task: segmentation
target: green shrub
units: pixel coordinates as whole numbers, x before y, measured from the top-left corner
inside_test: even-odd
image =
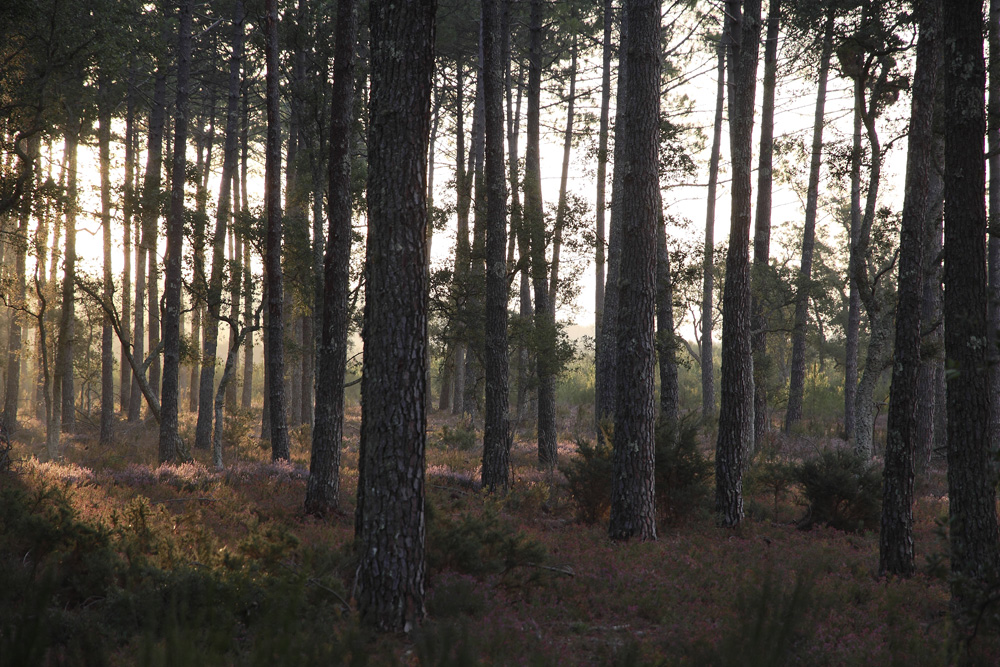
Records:
[[[428,513],[427,528],[427,558],[431,571],[449,569],[462,573],[474,575],[501,574],[523,565],[538,564],[544,561],[546,554],[543,546],[500,519],[495,511],[487,509],[480,516],[467,514],[456,520],[440,519],[432,512]]]
[[[446,425],[443,426],[439,437],[439,441],[442,446],[451,449],[457,449],[463,451],[470,451],[476,448],[478,441],[477,435],[474,429],[466,426],[459,426],[453,429]]]
[[[798,465],[779,456],[772,450],[762,450],[758,454],[744,477],[744,486],[748,494],[761,493],[767,493],[773,497],[773,517],[777,516],[779,499],[786,493],[797,480]]]
[[[797,479],[802,484],[807,505],[807,514],[799,523],[799,528],[808,529],[817,524],[823,524],[844,531],[857,532],[879,528],[881,512],[881,476],[877,467],[868,460],[849,450],[826,450],[818,456],[806,461],[798,468]]]
[[[692,420],[682,420],[677,424],[658,425],[655,435],[655,486],[657,515],[664,521],[674,522],[689,514],[706,498],[709,490],[707,484],[713,473],[711,461],[697,449],[697,424]],[[571,460],[561,468],[568,481],[570,492],[577,506],[578,519],[586,523],[595,523],[607,516],[610,506],[613,471],[613,451],[611,445],[599,443],[593,446],[582,440],[577,442],[579,456]],[[611,440],[614,434],[607,434],[607,440]]]

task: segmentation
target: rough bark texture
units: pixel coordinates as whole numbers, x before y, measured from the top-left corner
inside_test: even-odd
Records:
[[[265,243],[265,280],[268,303],[268,336],[265,344],[268,352],[266,360],[268,383],[270,435],[272,460],[287,459],[291,456],[286,418],[284,376],[284,330],[281,250],[282,222],[280,175],[281,160],[279,74],[278,19],[277,0],[266,0],[265,6],[267,139],[265,173],[266,238]]]
[[[975,0],[953,0],[944,14],[946,127],[945,152],[945,228],[944,251],[945,296],[944,300],[945,346],[949,367],[947,387],[947,432],[950,535],[953,596],[959,611],[971,601],[985,574],[995,572],[1000,552],[996,508],[996,491],[989,464],[989,393],[986,360],[986,234],[984,145],[985,127],[984,99],[985,77],[982,31],[982,3]]]
[[[660,51],[659,46],[660,5],[659,0],[627,0],[624,6],[624,30],[619,69],[628,83],[627,96],[619,96],[618,126],[629,131],[617,133],[615,172],[621,171],[622,258],[619,287],[615,428],[613,442],[613,473],[609,535],[616,540],[635,538],[650,540],[656,538],[654,495],[654,434],[655,310],[658,224],[660,220],[658,157]]]
[[[73,347],[75,308],[76,218],[78,210],[77,173],[80,122],[76,119],[66,131],[67,171],[64,260],[64,271],[62,289],[62,305],[60,313],[53,385],[53,419],[57,439],[59,431],[73,427],[75,408],[73,385]],[[50,450],[50,458],[61,458],[61,451],[54,456]]]
[[[540,154],[540,110],[543,18],[544,9],[542,0],[531,0],[529,26],[529,59],[527,127],[524,185],[524,223],[528,229],[531,245],[531,275],[534,294],[534,315],[538,388],[537,430],[538,434],[538,459],[540,466],[552,468],[557,464],[557,449],[555,411],[555,324],[549,304],[549,291],[545,245],[545,225],[541,187]]]
[[[752,129],[759,40],[761,25],[759,0],[726,0],[726,15],[729,26],[726,37],[728,42],[730,143],[732,158],[732,211],[723,300],[721,395],[719,426],[716,454],[716,484],[715,503],[719,524],[726,526],[738,526],[743,519],[742,473],[744,452],[752,451],[754,419],[753,361],[750,346],[750,298],[749,243],[751,216]]]
[[[752,273],[752,293],[751,308],[752,348],[755,378],[754,387],[754,443],[760,443],[770,427],[767,412],[766,382],[769,365],[766,351],[767,331],[768,324],[763,310],[762,293],[768,268],[771,227],[771,217],[775,91],[777,63],[777,47],[781,9],[779,0],[770,0],[769,4],[765,45],[760,149],[758,163],[758,186],[754,232],[754,249]],[[744,453],[744,467],[749,465],[753,455],[752,449]]]
[[[153,105],[150,113],[147,146],[147,156],[143,186],[141,225],[141,237],[136,250],[136,270],[133,336],[134,335],[133,355],[140,364],[145,357],[146,332],[145,327],[146,302],[147,258],[157,231],[157,222],[159,214],[159,198],[161,178],[163,135],[165,118],[166,84],[165,70],[161,66],[157,73],[154,85]],[[128,416],[128,420],[133,423],[140,419],[143,396],[139,380],[133,373]]]
[[[937,83],[941,4],[939,0],[925,0],[917,6],[919,21],[916,67],[913,82],[904,203],[901,223],[894,353],[883,480],[883,501],[881,522],[879,574],[910,576],[914,573],[913,512],[914,451],[916,431],[916,394],[920,361],[923,248],[925,237],[925,223],[931,171],[935,168],[933,126],[936,87]]]
[[[660,384],[659,422],[666,424],[676,423],[679,415],[679,394],[678,373],[676,357],[677,341],[674,331],[673,302],[673,286],[671,278],[670,260],[666,237],[665,220],[662,214],[662,201],[657,203],[659,215],[657,227],[656,296],[656,342]]]
[[[784,429],[787,434],[801,418],[805,379],[806,332],[811,284],[811,275],[819,194],[819,181],[822,158],[823,135],[827,84],[833,45],[834,12],[830,11],[827,18],[821,55],[814,120],[811,156],[800,265],[797,285],[792,338],[792,354],[787,406]]]
[[[481,35],[484,58],[485,156],[484,181],[487,201],[485,327],[484,369],[486,376],[482,480],[483,487],[489,490],[506,492],[511,485],[510,450],[512,442],[509,421],[509,371],[507,333],[506,227],[507,223],[505,170],[504,166],[503,61],[499,0],[482,0],[482,20]]]
[[[329,223],[324,262],[324,296],[319,346],[318,365],[310,471],[304,509],[310,514],[324,516],[336,510],[339,504],[339,471],[344,412],[344,381],[349,320],[348,300],[351,239],[351,142],[354,95],[354,56],[357,27],[356,1],[347,0],[338,5],[331,114],[329,169]]]
[[[713,324],[715,217],[725,92],[726,51],[725,36],[717,46],[717,88],[715,114],[713,124],[713,138],[709,168],[709,172],[703,264],[703,286],[701,310],[701,334],[700,361],[702,392],[702,416],[707,419],[715,413],[714,362],[712,334]]]
[[[987,132],[989,179],[988,234],[988,349],[990,400],[990,440],[994,458],[992,464],[995,475],[1000,465],[1000,459],[996,459],[1000,446],[1000,346],[1000,246],[1000,2],[990,0],[989,5],[988,39],[989,43],[987,121]]]
[[[361,468],[359,483],[360,538],[359,605],[363,621],[383,631],[399,631],[411,628],[424,617],[425,574],[424,473],[426,430],[425,404],[427,312],[426,254],[426,167],[432,81],[435,0],[409,0],[391,7],[375,0],[370,4],[371,60],[368,202],[369,215],[362,393]]]
[[[845,340],[844,437],[849,440],[854,439],[856,424],[855,405],[858,377],[858,361],[861,309],[860,297],[856,280],[858,259],[854,251],[861,226],[861,167],[862,157],[861,140],[862,124],[860,106],[864,94],[862,85],[856,81],[854,88],[854,125],[852,137],[851,180],[851,215],[849,235],[850,251],[848,274],[849,289],[848,318]]]
[[[166,234],[165,284],[164,288],[165,304],[163,312],[163,370],[160,411],[159,462],[172,462],[186,458],[178,432],[179,375],[180,355],[180,325],[182,248],[184,232],[184,188],[186,180],[186,148],[188,129],[187,107],[188,103],[192,45],[191,33],[193,4],[192,0],[184,0],[179,7],[179,26],[177,72],[177,93],[175,106],[174,143],[171,183],[170,208]]]
[[[471,163],[473,151],[469,151],[470,166],[466,166],[464,98],[464,65],[460,59],[456,59],[456,170],[455,174],[456,188],[457,223],[453,291],[456,299],[461,302],[455,305],[460,311],[464,311],[471,252],[469,237],[469,215],[471,203],[472,170]],[[454,331],[455,339],[453,357],[454,363],[451,369],[453,396],[451,407],[453,414],[460,415],[464,413],[465,382],[466,332],[461,316]]]
[[[612,32],[614,20],[614,0],[603,0],[602,79],[597,161],[596,210],[596,244],[595,329],[595,379],[599,384],[603,379],[598,371],[603,348],[600,338],[603,325],[605,302],[606,258],[606,177],[608,158],[608,148],[611,84]],[[600,414],[598,407],[601,392],[595,386],[595,416]]]
[[[124,165],[125,170],[122,200],[123,232],[123,248],[124,262],[122,276],[121,304],[122,334],[120,359],[125,360],[125,350],[129,348],[132,341],[131,323],[132,255],[133,238],[132,233],[132,224],[135,205],[135,181],[136,147],[134,87],[134,72],[130,73],[126,103]],[[129,406],[131,387],[131,371],[125,362],[120,364],[120,411],[126,413]]]
[[[223,166],[216,215],[216,224],[212,247],[212,264],[206,299],[207,315],[202,342],[199,382],[191,384],[191,392],[198,391],[198,412],[195,435],[195,447],[199,449],[209,449],[213,432],[215,375],[218,347],[219,318],[221,314],[224,265],[224,245],[228,231],[228,220],[230,213],[233,176],[237,166],[238,154],[238,111],[240,80],[240,71],[244,42],[244,8],[242,0],[236,0],[234,10],[232,49],[230,63],[228,96],[227,100]]]

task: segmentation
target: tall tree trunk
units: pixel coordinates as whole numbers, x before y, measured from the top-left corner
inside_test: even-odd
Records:
[[[564,129],[563,154],[555,226],[553,231],[552,252],[552,257],[549,280],[549,303],[551,315],[554,321],[557,304],[559,281],[559,269],[562,241],[563,229],[565,225],[568,208],[567,197],[568,175],[572,144],[575,106],[577,71],[577,38],[574,34],[571,50],[570,78],[567,105],[566,124]]]
[[[425,573],[424,470],[426,435],[425,399],[427,314],[426,254],[426,166],[433,67],[434,0],[420,0],[391,8],[383,3],[370,4],[371,66],[368,202],[369,232],[364,330],[364,361],[359,491],[360,527],[359,606],[363,620],[381,631],[399,631],[414,627],[424,616]]]
[[[557,448],[555,413],[555,327],[549,304],[549,291],[545,245],[545,225],[541,187],[540,154],[540,106],[542,59],[543,0],[530,0],[527,132],[524,183],[524,223],[530,235],[531,251],[531,274],[534,293],[534,315],[538,388],[538,459],[541,466],[552,468],[557,464]]]
[[[249,94],[244,76],[244,84],[241,91],[242,95],[242,104],[240,138],[241,147],[240,168],[240,206],[241,216],[249,216],[247,177],[249,134]],[[243,386],[241,400],[242,409],[248,410],[252,407],[254,364],[254,334],[249,334],[245,343],[244,358]],[[254,292],[250,269],[250,246],[246,245],[242,269],[243,291],[243,309],[244,321],[250,321]]]
[[[499,0],[482,0],[481,40],[484,57],[483,79],[484,83],[485,157],[484,181],[486,192],[477,193],[477,197],[485,194],[487,207],[486,246],[485,342],[484,368],[486,377],[482,480],[483,487],[492,491],[506,492],[511,485],[510,450],[512,444],[508,408],[509,380],[507,326],[506,227],[507,223],[505,171],[504,167],[503,60]]]
[[[470,168],[466,167],[464,104],[464,66],[459,58],[456,59],[456,175],[457,225],[454,276],[454,292],[462,302],[455,307],[464,314],[466,294],[468,287],[468,272],[471,259],[471,248],[469,242],[469,214],[471,203],[471,163],[473,151],[469,152]],[[466,332],[460,316],[455,333],[454,352],[452,413],[459,415],[464,414],[465,380]]]
[[[815,240],[815,228],[818,203],[820,170],[822,162],[822,145],[825,112],[826,90],[833,45],[834,12],[830,10],[827,16],[822,48],[814,120],[810,167],[798,284],[796,288],[796,299],[793,330],[791,372],[784,430],[788,434],[801,418],[805,379],[805,350],[809,300],[811,289],[811,273]]]
[[[595,294],[595,384],[600,385],[605,381],[599,371],[604,350],[601,334],[603,326],[605,302],[606,260],[606,191],[611,84],[612,34],[614,19],[614,0],[604,0],[603,5],[602,74],[597,163],[595,249],[596,279]],[[599,418],[601,393],[599,386],[595,386],[595,418]]]
[[[616,133],[615,172],[622,171],[620,209],[623,237],[622,254],[630,259],[621,265],[617,335],[617,364],[612,496],[609,534],[612,539],[656,539],[654,500],[654,433],[655,419],[654,396],[656,267],[658,251],[657,228],[661,217],[658,175],[658,150],[660,79],[660,4],[658,0],[627,0],[624,6],[622,47],[620,51],[620,62],[618,126],[627,131]]]
[[[112,240],[111,217],[110,149],[111,137],[111,110],[106,81],[101,80],[99,84],[98,103],[99,128],[98,132],[101,211],[101,220],[103,235],[103,299],[105,304],[112,305],[114,289],[111,252]],[[99,442],[103,446],[111,446],[113,439],[114,413],[114,376],[113,333],[109,315],[105,312],[102,324],[101,351],[101,408]]]
[[[679,390],[676,354],[677,344],[674,332],[673,301],[673,288],[664,217],[662,213],[662,200],[657,202],[658,210],[656,276],[656,346],[659,369],[660,391],[659,422],[665,424],[675,424],[679,415]]]
[[[327,516],[338,508],[340,483],[339,471],[344,412],[344,383],[349,315],[348,303],[351,238],[351,152],[353,125],[355,46],[357,38],[357,11],[354,0],[346,0],[338,4],[334,67],[334,77],[331,104],[328,175],[329,179],[329,224],[324,263],[324,295],[318,359],[319,381],[316,385],[316,395],[310,469],[305,502],[306,513]]]
[[[184,230],[184,189],[186,181],[186,146],[188,130],[188,106],[192,43],[193,0],[183,0],[179,7],[179,23],[177,77],[177,94],[175,106],[174,139],[171,184],[170,210],[166,232],[166,245],[163,326],[163,371],[160,412],[159,462],[172,462],[189,458],[178,433],[179,375],[180,367],[180,324],[182,249]]]
[[[988,268],[988,348],[990,399],[990,440],[994,458],[993,465],[994,475],[1000,467],[1000,459],[996,459],[1000,449],[1000,347],[1000,247],[1000,2],[991,0],[989,4],[989,19],[988,36],[989,42],[987,122],[988,162],[989,169],[988,248],[987,264]]]
[[[462,402],[464,414],[468,416],[470,425],[477,420],[480,412],[480,381],[482,370],[484,339],[483,300],[485,267],[486,205],[484,177],[485,142],[485,118],[482,65],[482,53],[477,74],[476,98],[473,117],[473,134],[470,146],[470,156],[473,166],[471,175],[475,188],[473,203],[473,227],[468,279],[466,283],[466,304],[464,320],[466,339],[464,396]]]
[[[134,336],[133,355],[141,364],[145,357],[146,334],[145,330],[147,265],[150,249],[154,246],[159,214],[159,199],[161,179],[163,135],[165,122],[166,82],[165,68],[161,66],[157,72],[154,85],[153,103],[150,113],[147,146],[147,156],[143,186],[141,225],[141,237],[136,249],[136,270],[134,316]],[[133,373],[128,416],[128,421],[133,422],[139,421],[143,396],[139,380]]]
[[[995,476],[990,471],[989,412],[989,388],[985,345],[987,292],[985,242],[986,231],[984,146],[985,124],[984,101],[985,80],[982,3],[969,0],[955,0],[944,13],[946,134],[945,147],[945,229],[944,250],[945,295],[944,303],[946,356],[950,370],[947,383],[949,512],[953,602],[958,613],[971,611],[971,602],[981,596],[984,581],[1000,564],[1000,538],[997,521]]]
[[[759,446],[770,426],[767,410],[767,380],[770,364],[766,348],[768,323],[763,308],[763,294],[769,263],[769,252],[771,229],[771,217],[773,157],[774,115],[777,60],[777,47],[781,9],[779,0],[769,0],[764,60],[762,113],[755,225],[752,275],[751,320],[752,339],[751,344],[754,366],[754,444]],[[744,468],[752,461],[753,449],[744,453]]]
[[[849,293],[847,328],[845,334],[845,381],[844,396],[845,402],[844,435],[847,440],[853,440],[856,432],[856,418],[855,407],[858,379],[858,361],[861,311],[861,304],[858,285],[855,277],[858,270],[857,265],[861,260],[857,257],[854,249],[857,244],[861,226],[861,164],[862,160],[861,135],[862,129],[861,106],[864,90],[863,84],[859,80],[854,83],[854,124],[852,138],[851,177],[851,213],[849,235],[850,254],[848,271]]]
[[[701,315],[701,342],[700,357],[702,392],[702,418],[708,419],[715,414],[715,407],[713,335],[714,259],[714,235],[718,177],[721,147],[721,138],[725,97],[726,53],[725,36],[722,36],[717,47],[717,89],[715,115],[713,125],[713,139],[710,159],[703,263],[703,285]]]
[[[720,524],[727,526],[739,526],[743,517],[742,476],[744,452],[752,451],[754,419],[753,361],[750,348],[750,304],[749,243],[751,216],[751,198],[752,134],[760,26],[760,0],[726,0],[726,17],[730,27],[728,32],[730,149],[732,156],[732,193],[730,237],[727,255],[723,305],[721,392],[719,427],[716,454],[716,510]]]
[[[282,223],[280,175],[281,160],[279,75],[278,21],[277,0],[265,0],[267,140],[265,174],[266,221],[265,244],[265,282],[267,293],[269,315],[266,359],[270,415],[270,435],[272,460],[287,459],[291,456],[285,409],[284,366],[284,331],[282,269],[281,257]]]
[[[121,316],[122,335],[120,361],[120,397],[121,411],[126,414],[129,406],[131,387],[131,373],[126,361],[125,351],[130,348],[132,341],[131,318],[132,262],[132,223],[135,207],[135,182],[136,152],[134,72],[130,72],[126,104],[125,131],[125,151],[124,160],[125,172],[122,201],[123,231],[123,258]]]
[[[208,181],[211,171],[215,132],[216,95],[214,87],[210,95],[209,110],[209,124],[207,132],[201,127],[196,128],[197,159],[199,179],[197,183],[193,236],[194,274],[195,290],[192,298],[191,327],[191,342],[196,350],[203,342],[203,328],[209,326],[204,299],[208,288],[208,282],[205,269],[205,256],[207,216]],[[189,390],[189,411],[199,411],[200,393],[200,380],[202,364],[194,363],[190,369]],[[199,443],[196,437],[195,447],[208,447],[209,443]]]
[[[916,430],[916,400],[921,340],[921,311],[923,251],[931,171],[936,167],[934,159],[934,112],[939,65],[939,43],[942,6],[940,0],[926,0],[918,5],[919,34],[911,102],[904,206],[901,220],[895,338],[883,481],[883,500],[881,521],[879,574],[910,576],[914,573],[913,514],[914,448]]]
[[[206,300],[208,315],[205,322],[201,354],[200,378],[198,383],[192,382],[192,390],[199,388],[198,412],[195,435],[195,448],[208,449],[211,444],[216,363],[218,351],[218,328],[221,313],[224,265],[224,246],[228,231],[233,175],[237,168],[238,152],[238,111],[241,63],[244,45],[244,8],[242,0],[236,0],[233,23],[232,54],[230,60],[229,85],[226,113],[224,156],[212,249],[212,265]]]
[[[75,428],[75,400],[73,367],[75,347],[75,283],[77,255],[76,250],[76,220],[79,206],[77,170],[79,141],[82,130],[82,121],[77,117],[71,121],[71,127],[67,134],[68,167],[64,258],[64,268],[62,290],[62,306],[60,318],[57,357],[56,361],[58,382],[54,399],[61,403],[60,419],[58,423],[60,430],[71,431]]]

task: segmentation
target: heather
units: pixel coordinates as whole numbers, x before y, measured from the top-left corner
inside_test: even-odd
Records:
[[[360,625],[355,609],[353,523],[358,416],[355,410],[347,421],[341,513],[322,522],[303,513],[309,438],[294,436],[291,462],[270,463],[267,451],[250,445],[229,450],[234,458],[221,472],[211,469],[207,453],[197,452],[194,464],[157,465],[155,426],[120,426],[121,440],[114,452],[102,451],[86,433],[65,439],[65,461],[40,463],[45,444],[28,429],[14,445],[12,471],[0,473],[0,660],[1,665],[328,665],[332,664],[507,665],[617,664],[622,665],[899,665],[996,664],[1000,654],[996,636],[955,632],[949,613],[945,480],[939,460],[918,484],[914,534],[921,571],[911,579],[877,579],[878,537],[864,521],[837,528],[810,513],[801,464],[840,444],[833,438],[775,436],[747,474],[747,519],[739,530],[717,528],[711,510],[711,477],[698,472],[711,454],[711,435],[693,426],[672,448],[681,462],[695,460],[694,486],[660,519],[657,541],[613,543],[607,538],[607,506],[583,512],[566,473],[539,470],[531,438],[518,436],[512,456],[515,483],[507,496],[487,496],[477,487],[481,452],[452,417],[432,416],[428,438],[427,497],[428,620],[408,635],[376,636]],[[582,462],[575,438],[560,440],[559,458],[564,470]],[[656,474],[682,487],[676,467]]]

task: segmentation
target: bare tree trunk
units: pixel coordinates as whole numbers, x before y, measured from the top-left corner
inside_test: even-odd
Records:
[[[717,83],[716,106],[713,127],[713,140],[710,159],[703,264],[703,286],[701,316],[701,343],[700,356],[702,391],[702,417],[708,419],[715,414],[714,363],[713,339],[714,253],[714,234],[718,176],[721,148],[721,136],[725,95],[726,45],[724,36],[717,45]]]
[[[67,170],[67,192],[62,300],[56,362],[56,393],[53,399],[61,404],[58,425],[61,430],[72,431],[75,426],[75,401],[73,365],[74,359],[75,313],[76,237],[76,221],[79,203],[78,199],[77,176],[78,147],[83,123],[79,118],[71,119],[71,126],[67,133],[67,150],[69,154]]]
[[[355,44],[357,37],[357,10],[355,0],[347,0],[338,5],[334,66],[334,77],[331,106],[328,174],[329,180],[329,225],[324,262],[324,296],[318,360],[319,381],[316,386],[315,421],[312,433],[310,472],[305,501],[305,511],[313,515],[326,516],[338,509],[340,484],[339,468],[344,414],[344,382],[349,321],[348,295],[349,291],[349,262],[351,246],[351,155],[354,95]]]
[[[559,269],[563,230],[566,220],[568,204],[567,198],[568,175],[572,144],[576,90],[577,68],[577,38],[574,34],[571,51],[570,77],[566,117],[566,125],[564,130],[563,155],[555,225],[553,232],[552,251],[552,257],[549,280],[550,285],[549,305],[553,321],[556,313],[559,282]]]
[[[660,390],[659,423],[672,424],[677,421],[679,414],[679,395],[678,374],[676,358],[677,340],[674,331],[673,302],[673,289],[669,254],[666,237],[665,220],[662,214],[662,199],[657,204],[658,208],[656,278],[656,345],[659,368]]]
[[[751,323],[754,370],[754,439],[755,447],[759,446],[771,426],[767,411],[767,383],[770,367],[770,361],[766,350],[768,322],[763,310],[762,295],[769,266],[769,252],[771,229],[771,217],[773,157],[774,115],[777,60],[777,47],[781,11],[779,0],[769,0],[764,60],[762,112],[755,227],[753,263],[752,270]],[[743,463],[745,468],[750,464],[754,453],[752,449],[744,453]]]
[[[132,304],[132,249],[133,245],[132,224],[135,207],[135,178],[136,152],[134,72],[130,72],[126,104],[125,131],[125,173],[122,203],[123,229],[123,243],[122,302],[121,313],[123,329],[123,338],[120,357],[120,396],[121,412],[127,412],[129,406],[131,387],[131,372],[125,361],[125,351],[132,342],[131,320]]]
[[[731,527],[740,525],[743,516],[742,477],[744,452],[752,451],[754,420],[753,361],[750,348],[750,304],[749,245],[751,206],[752,131],[760,28],[760,0],[726,0],[726,18],[730,28],[728,32],[730,141],[732,157],[732,212],[723,303],[721,394],[719,429],[716,452],[716,510],[720,524]]]
[[[614,10],[613,0],[604,0],[603,11],[602,69],[601,106],[599,125],[597,163],[595,250],[596,278],[595,297],[595,377],[600,366],[600,358],[603,353],[600,339],[603,323],[605,302],[606,244],[606,191],[611,84],[612,37]],[[595,417],[598,413],[598,393],[595,386]]]
[[[784,429],[787,434],[801,418],[805,378],[805,349],[812,263],[815,240],[815,228],[818,203],[820,170],[822,162],[822,140],[825,112],[826,90],[833,44],[834,11],[828,11],[822,47],[813,129],[813,135],[801,258],[796,295],[788,401]]]
[[[477,198],[485,195],[487,207],[486,245],[485,348],[484,366],[486,377],[482,480],[483,487],[491,491],[507,492],[511,485],[510,450],[512,443],[508,410],[509,380],[507,327],[506,227],[507,223],[505,171],[504,167],[503,64],[499,0],[482,0],[481,44],[484,57],[483,77],[484,85],[484,135],[485,157],[484,178],[485,192],[477,192]]]
[[[861,306],[859,287],[855,278],[858,270],[857,265],[863,260],[857,256],[854,249],[857,244],[861,226],[861,163],[862,159],[861,136],[862,129],[861,100],[864,94],[863,84],[856,80],[854,88],[854,116],[853,143],[851,163],[851,214],[849,239],[850,253],[848,273],[849,291],[848,318],[845,336],[845,385],[844,394],[845,402],[844,435],[847,440],[853,440],[856,432],[856,420],[855,407],[858,379],[858,360],[860,329]]]
[[[269,314],[266,364],[268,368],[270,411],[270,433],[272,460],[287,459],[291,456],[285,410],[284,371],[284,339],[283,296],[281,253],[282,223],[280,176],[281,152],[278,79],[279,75],[278,21],[277,0],[265,0],[267,134],[265,177],[266,214],[265,273]]]
[[[241,203],[240,210],[242,215],[249,215],[247,177],[249,118],[249,94],[247,90],[242,90],[241,136],[240,181]],[[252,332],[248,336],[245,346],[243,380],[243,387],[241,399],[242,408],[248,410],[252,407],[254,364],[254,336]],[[253,284],[251,280],[250,263],[250,246],[245,243],[244,260],[242,268],[243,292],[243,307],[244,321],[249,321],[252,312],[253,292]]]
[[[110,149],[111,135],[111,110],[106,81],[102,79],[99,83],[98,99],[99,128],[98,132],[102,236],[103,244],[103,298],[105,303],[112,304],[114,290],[111,252],[112,240],[111,217]],[[114,413],[114,374],[113,335],[109,316],[105,313],[102,325],[101,348],[101,408],[99,442],[103,446],[111,446],[113,439]]]
[[[989,40],[987,130],[989,178],[988,241],[988,351],[990,395],[990,439],[993,456],[992,466],[995,475],[1000,466],[1000,459],[996,458],[1000,450],[1000,347],[1000,247],[1000,3],[993,0],[989,3]]]
[[[369,233],[364,329],[364,370],[362,382],[361,475],[359,482],[360,539],[357,600],[363,621],[377,629],[397,632],[412,628],[424,618],[425,573],[424,470],[426,435],[425,393],[426,363],[425,351],[427,292],[425,263],[426,225],[426,166],[433,67],[433,29],[435,2],[424,0],[392,7],[378,3],[371,4],[371,74],[368,183]]]
[[[147,158],[143,186],[141,232],[141,238],[136,249],[136,266],[133,355],[139,360],[143,360],[146,340],[145,324],[147,286],[147,263],[151,248],[155,246],[159,213],[159,198],[161,179],[163,135],[165,118],[166,76],[164,68],[160,66],[156,75],[152,108],[150,114],[147,147]],[[142,394],[138,379],[133,374],[129,407],[128,420],[133,423],[140,419]]]
[[[224,246],[228,230],[232,189],[232,176],[236,169],[238,156],[238,110],[241,63],[244,45],[244,8],[242,0],[236,0],[233,23],[232,52],[230,60],[229,85],[226,112],[225,139],[223,165],[212,248],[212,266],[206,299],[207,313],[202,344],[199,384],[192,382],[192,391],[196,388],[200,390],[195,437],[195,448],[208,450],[212,434],[212,424],[214,413],[213,399],[215,380],[215,370],[218,351],[218,328],[221,313],[224,265]]]
[[[934,112],[939,65],[939,45],[942,4],[939,0],[929,0],[918,5],[919,34],[912,92],[904,206],[901,223],[894,355],[883,479],[883,500],[880,537],[880,576],[888,574],[910,576],[915,572],[913,530],[914,445],[916,437],[916,396],[921,352],[921,306],[923,251],[931,171],[936,167],[934,157]]]
[[[188,130],[188,106],[192,43],[193,0],[183,0],[179,7],[179,25],[177,79],[177,94],[175,106],[174,143],[172,166],[170,210],[166,232],[166,245],[163,326],[163,371],[160,412],[159,457],[161,463],[189,459],[178,433],[180,346],[181,273],[184,218],[184,189],[186,182],[186,146]]]
[[[470,167],[466,168],[464,105],[464,67],[460,59],[456,59],[456,176],[457,224],[454,275],[454,293],[461,300],[461,304],[456,304],[456,310],[464,315],[465,305],[465,296],[468,286],[468,271],[471,258],[471,248],[469,242],[469,212],[471,204],[471,162],[473,151],[469,151]],[[459,415],[464,413],[465,381],[466,332],[460,316],[458,324],[455,328],[452,413]]]

